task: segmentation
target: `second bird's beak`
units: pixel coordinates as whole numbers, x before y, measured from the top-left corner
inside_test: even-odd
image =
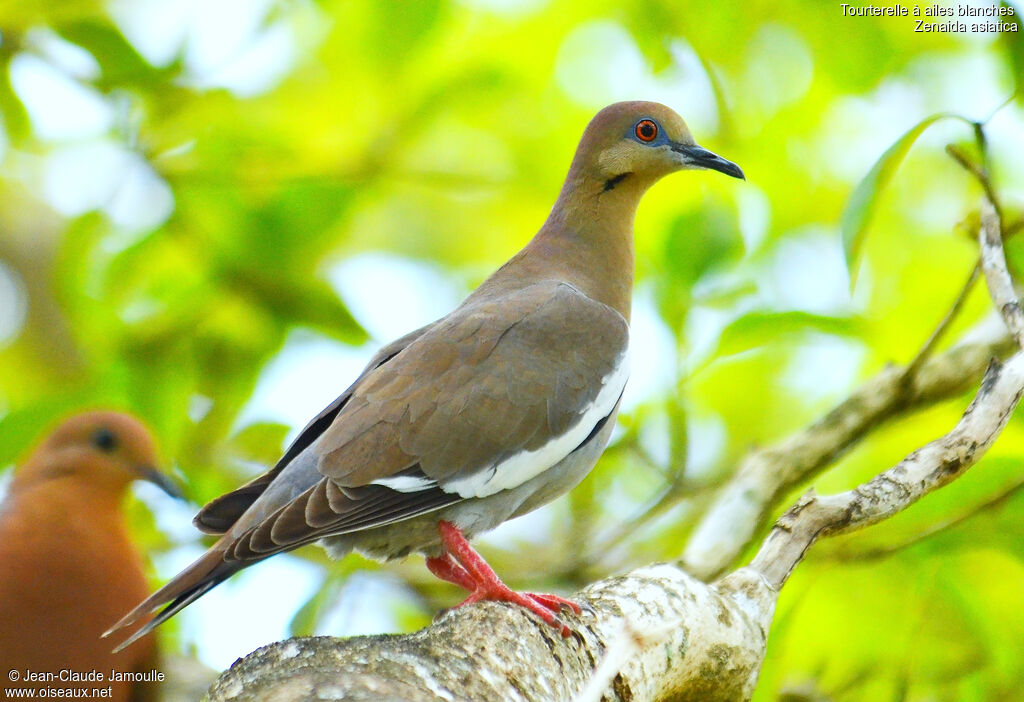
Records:
[[[170,496],[176,499],[184,499],[184,494],[175,482],[168,476],[162,472],[151,466],[145,465],[138,468],[140,478],[157,486]]]
[[[677,155],[680,162],[685,166],[715,170],[736,178],[745,180],[745,176],[741,168],[736,164],[696,144],[684,144],[670,141],[671,150]]]

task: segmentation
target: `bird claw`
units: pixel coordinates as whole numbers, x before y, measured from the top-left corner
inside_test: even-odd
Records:
[[[446,553],[437,557],[427,557],[426,565],[437,577],[465,588],[472,593],[455,608],[485,600],[510,602],[531,611],[549,625],[559,630],[562,636],[568,638],[571,629],[555,615],[564,606],[579,614],[582,610],[577,603],[557,595],[516,592],[503,583],[480,555],[475,552],[457,527],[449,522],[442,520],[438,525]]]
[[[533,593],[523,593],[513,592],[521,598],[521,600],[515,600],[516,604],[534,613],[550,626],[558,630],[563,638],[568,638],[571,632],[569,628],[554,612],[560,611],[562,603],[553,601],[554,599],[563,600],[565,604],[571,605],[575,604],[556,596],[544,595],[539,596]],[[553,598],[550,602],[540,598]]]
[[[582,614],[582,609],[580,605],[574,601],[554,594],[540,593],[523,593],[547,608],[557,613],[564,607],[571,609],[577,615]]]
[[[547,624],[559,630],[560,634],[565,638],[569,637],[571,629],[554,613],[560,611],[563,606],[568,607],[578,614],[580,610],[579,605],[567,599],[554,595],[527,593],[518,592],[504,587],[478,588],[463,601],[452,608],[455,609],[484,600],[510,602],[530,611],[538,616]]]

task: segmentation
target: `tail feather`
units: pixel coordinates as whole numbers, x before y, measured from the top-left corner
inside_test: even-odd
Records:
[[[116,654],[151,632],[158,626],[213,588],[229,576],[228,575],[205,582],[176,598],[156,616],[114,648],[112,652]],[[106,636],[118,627],[103,634]]]
[[[121,650],[148,633],[189,604],[229,577],[247,564],[236,562],[225,562],[223,556],[227,546],[227,537],[219,541],[205,553],[170,581],[130,611],[101,636],[106,637],[128,627],[144,617],[157,611],[166,603],[171,603],[156,616],[114,649],[114,653]]]

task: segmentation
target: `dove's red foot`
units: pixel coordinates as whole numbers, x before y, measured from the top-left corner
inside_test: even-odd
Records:
[[[536,614],[548,624],[559,630],[563,637],[569,637],[570,629],[555,615],[564,605],[579,614],[581,610],[577,603],[556,595],[515,592],[506,586],[487,563],[470,545],[455,524],[441,520],[438,526],[446,553],[439,557],[426,558],[426,565],[435,576],[466,589],[471,595],[457,607],[484,600],[506,601],[514,603]]]

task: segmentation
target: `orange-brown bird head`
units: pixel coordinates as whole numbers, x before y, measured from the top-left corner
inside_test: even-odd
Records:
[[[60,424],[34,452],[15,475],[11,488],[12,492],[52,479],[78,480],[93,487],[119,496],[132,481],[140,479],[154,483],[170,495],[180,497],[181,491],[167,476],[157,470],[156,450],[148,430],[137,420],[126,414],[108,411],[96,411],[73,416]]]

